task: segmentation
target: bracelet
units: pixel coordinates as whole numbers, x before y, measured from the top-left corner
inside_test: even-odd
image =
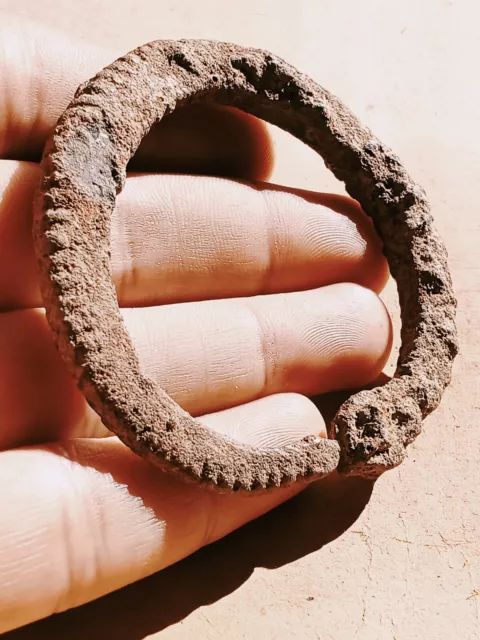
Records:
[[[454,298],[445,248],[436,231],[424,191],[411,180],[398,159],[333,95],[278,57],[266,52],[221,42],[186,40],[151,42],[122,57],[79,88],[46,145],[42,162],[43,180],[34,202],[34,240],[46,313],[58,349],[84,395],[106,426],[136,453],[164,469],[225,491],[255,491],[316,480],[338,468],[340,472],[374,478],[403,461],[407,446],[420,432],[422,419],[436,408],[451,377],[452,363],[457,353]],[[283,447],[264,449],[244,445],[210,430],[181,409],[162,388],[142,374],[138,358],[120,314],[110,269],[110,225],[116,197],[126,178],[126,165],[153,124],[182,106],[199,101],[236,107],[284,129],[314,149],[374,222],[398,290],[402,321],[402,344],[395,374],[384,386],[356,393],[342,405],[328,428],[328,438],[308,437]]]

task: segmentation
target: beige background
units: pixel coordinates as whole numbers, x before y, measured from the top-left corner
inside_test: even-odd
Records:
[[[448,245],[459,304],[459,323],[462,353],[456,364],[454,381],[440,409],[426,422],[424,435],[411,447],[408,462],[381,478],[374,488],[353,481],[325,482],[311,488],[298,499],[174,567],[90,605],[10,634],[11,639],[74,638],[137,640],[150,636],[161,638],[341,640],[480,639],[480,435],[479,422],[480,296],[478,189],[480,170],[480,93],[478,77],[480,11],[477,0],[293,0],[244,0],[241,4],[222,0],[81,0],[0,0],[0,6],[124,52],[151,39],[190,37],[214,38],[269,49],[301,68],[343,99],[374,132],[398,153],[409,170],[429,194],[440,229]],[[275,131],[276,157],[274,182],[318,190],[342,191],[327,173],[321,161],[297,142]]]

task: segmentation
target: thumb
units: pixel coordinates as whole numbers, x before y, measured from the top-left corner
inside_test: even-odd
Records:
[[[297,485],[256,495],[222,494],[184,482],[178,478],[160,471],[134,454],[115,438],[74,440],[67,444],[11,450],[0,454],[0,486],[9,487],[0,497],[0,633],[97,598],[147,576],[172,564],[271,509],[301,491]],[[308,399],[292,394],[280,394],[206,417],[203,422],[217,429],[226,424],[245,441],[264,446],[275,446],[304,435],[323,432],[323,420]]]

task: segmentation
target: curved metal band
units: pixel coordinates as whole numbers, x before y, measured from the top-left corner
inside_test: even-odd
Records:
[[[452,361],[456,353],[455,306],[444,246],[434,230],[425,194],[408,176],[396,156],[380,143],[337,98],[279,58],[268,53],[224,43],[204,41],[158,41],[146,45],[119,59],[79,89],[46,147],[43,160],[44,182],[36,200],[34,234],[46,312],[59,348],[86,397],[106,425],[136,452],[158,465],[223,489],[250,491],[317,479],[335,470],[374,476],[402,461],[406,446],[418,434],[422,417],[435,408],[450,377]],[[283,448],[264,450],[241,445],[209,430],[183,411],[164,391],[143,375],[120,313],[110,271],[110,224],[117,194],[124,184],[127,164],[151,126],[178,107],[199,101],[232,105],[280,127],[312,147],[373,219],[382,240],[391,271],[398,284],[402,317],[402,346],[396,374],[385,386],[356,394],[342,406],[330,427],[330,439],[308,438]]]

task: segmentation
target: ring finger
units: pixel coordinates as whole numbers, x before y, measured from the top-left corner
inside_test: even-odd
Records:
[[[388,314],[378,297],[370,290],[356,285],[343,283],[308,291],[238,299],[228,299],[124,310],[123,315],[145,373],[163,387],[186,410],[197,416],[245,403],[276,393],[293,392],[308,395],[324,393],[334,389],[360,386],[373,380],[383,368],[390,346],[391,332]],[[0,447],[4,448],[51,439],[105,434],[97,415],[88,408],[56,351],[42,310],[24,310],[0,315]]]

